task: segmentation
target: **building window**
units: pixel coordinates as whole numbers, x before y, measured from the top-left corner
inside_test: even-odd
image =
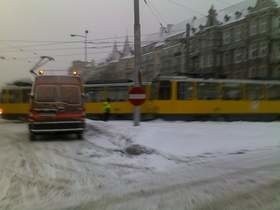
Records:
[[[256,35],[257,33],[257,21],[254,20],[250,22],[250,36]]]
[[[216,66],[220,66],[221,64],[221,55],[219,54],[217,55],[216,56]]]
[[[253,59],[257,58],[258,54],[258,50],[257,43],[254,43],[250,45],[249,54],[249,59]]]
[[[272,78],[275,79],[280,79],[280,67],[277,67],[273,69],[272,74]]]
[[[259,57],[265,57],[268,53],[268,43],[266,41],[262,41],[261,43],[260,41],[259,53]]]
[[[204,56],[203,57],[203,67],[207,67],[208,61],[208,56],[206,55]]]
[[[259,78],[264,79],[267,75],[267,66],[265,65],[261,65],[263,66],[260,66],[257,72],[257,76],[256,74],[257,78]]]
[[[200,56],[200,68],[203,68],[204,64],[203,66],[204,62],[204,56]]]
[[[248,74],[249,78],[255,78],[257,74],[257,68],[254,66],[253,66],[249,68],[249,76]]]
[[[223,37],[223,44],[226,45],[224,44],[229,44],[231,41],[231,34],[229,30],[225,31],[224,30]]]
[[[201,45],[202,50],[203,49],[207,47],[207,40],[204,38],[202,38]]]
[[[234,40],[237,42],[241,40],[242,38],[242,28],[243,27],[239,26],[235,28]]]
[[[231,57],[229,52],[225,52],[227,53],[224,53],[223,58],[223,63],[224,65],[228,65],[231,64]]]
[[[194,41],[193,40],[189,40],[189,51],[192,52],[194,51]]]
[[[209,67],[213,66],[213,55],[209,54],[207,57],[207,67]]]
[[[234,52],[234,63],[241,63],[243,61],[244,53],[242,49],[236,49]]]
[[[260,33],[264,33],[267,32],[267,28],[268,24],[267,23],[267,19],[266,18],[262,18],[260,21],[260,26],[259,24],[260,30],[259,29]]]

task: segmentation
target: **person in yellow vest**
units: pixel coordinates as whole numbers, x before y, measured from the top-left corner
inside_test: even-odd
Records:
[[[104,121],[108,121],[110,117],[111,111],[111,107],[110,100],[108,97],[105,102],[103,104],[103,119]]]

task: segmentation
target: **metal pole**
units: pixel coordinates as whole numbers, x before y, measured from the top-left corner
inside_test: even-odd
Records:
[[[88,61],[87,56],[87,40],[88,30],[85,30],[85,62],[87,62]]]
[[[140,17],[139,0],[134,0],[134,41],[135,59],[135,86],[140,86],[139,75],[140,75],[141,61],[141,32]],[[135,106],[134,108],[134,112],[133,116],[134,120],[134,126],[139,126],[140,124],[141,115],[140,112],[140,106]]]
[[[189,57],[190,51],[190,33],[191,27],[189,23],[187,23],[186,28],[186,57],[185,70],[186,72],[185,73],[189,74],[190,72],[190,55]]]

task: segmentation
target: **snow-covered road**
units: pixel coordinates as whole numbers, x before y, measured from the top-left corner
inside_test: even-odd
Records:
[[[74,136],[58,136],[50,140],[43,136],[39,141],[33,142],[28,141],[27,124],[5,121],[0,121],[0,209],[90,209],[204,209],[248,209],[279,209],[280,179],[280,123],[258,123],[236,122],[232,123],[212,122],[173,122],[155,121],[142,123],[140,127],[134,128],[131,122],[125,121],[100,122],[87,120],[87,132],[83,141],[76,140]],[[145,154],[134,156],[127,153],[127,149],[136,144],[143,146]]]

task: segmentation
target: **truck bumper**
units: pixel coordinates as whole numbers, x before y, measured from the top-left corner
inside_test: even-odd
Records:
[[[76,133],[82,133],[85,129],[85,122],[83,121],[56,121],[54,122],[29,122],[29,131],[32,133],[52,133],[57,132]]]

